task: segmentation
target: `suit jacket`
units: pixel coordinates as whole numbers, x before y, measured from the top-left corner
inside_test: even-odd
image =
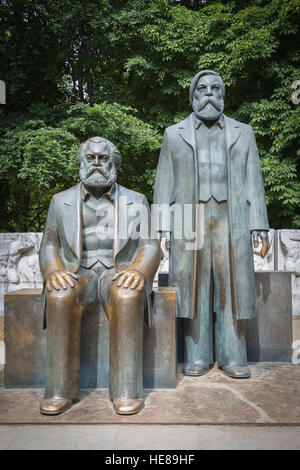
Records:
[[[151,240],[150,225],[150,211],[145,195],[138,193],[116,184],[116,190],[114,214],[114,232],[113,255],[114,266],[117,272],[126,269],[134,269],[138,271],[144,276],[148,305],[148,321],[151,325],[151,307],[150,296],[152,289],[153,279],[158,268],[160,260],[160,248],[157,240]],[[82,253],[82,211],[81,182],[75,186],[53,196],[49,209],[40,249],[40,265],[42,276],[45,282],[48,275],[55,271],[66,270],[76,273],[80,268]],[[143,206],[148,215],[148,230],[149,236],[146,240],[139,236],[140,226],[140,218],[130,212],[131,204],[138,204]],[[135,230],[134,238],[130,236],[133,230]]]
[[[256,311],[256,300],[253,256],[252,251],[251,230],[269,230],[264,189],[256,140],[251,127],[228,117],[224,115],[225,142],[227,155],[229,228],[230,226],[229,245],[231,266],[228,275],[231,285],[234,314],[236,319],[243,319],[254,318]],[[196,207],[199,181],[197,150],[193,113],[183,121],[166,129],[163,140],[157,171],[154,193],[154,204],[168,204],[179,203],[183,209],[184,204],[192,204],[194,208],[193,213],[193,223],[195,228],[197,221]],[[170,269],[170,283],[178,287],[177,292],[177,313],[179,317],[193,318],[195,314],[197,283],[202,281],[196,279],[197,265],[197,251],[189,251],[185,249],[186,239],[174,239],[171,234]],[[168,222],[163,220],[156,230],[169,230]]]

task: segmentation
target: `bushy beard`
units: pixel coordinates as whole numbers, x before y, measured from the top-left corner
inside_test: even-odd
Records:
[[[224,99],[222,98],[217,99],[214,97],[204,97],[199,101],[193,100],[193,109],[196,116],[201,119],[206,120],[217,120],[223,112],[224,108]]]
[[[117,170],[114,164],[109,172],[105,172],[102,168],[98,168],[92,167],[90,170],[86,171],[82,162],[79,169],[80,178],[82,182],[83,182],[85,186],[98,189],[111,187],[115,183],[117,179]]]

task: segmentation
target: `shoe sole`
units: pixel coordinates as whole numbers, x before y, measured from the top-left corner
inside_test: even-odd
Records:
[[[195,373],[187,372],[183,371],[183,375],[188,376],[201,376],[206,374],[210,371],[208,369],[207,371],[200,373]]]

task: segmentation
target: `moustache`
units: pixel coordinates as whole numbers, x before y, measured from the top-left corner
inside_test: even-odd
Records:
[[[199,104],[198,109],[200,111],[205,108],[208,103],[209,103],[218,111],[222,111],[222,107],[216,99],[210,97],[206,97],[201,100]]]
[[[107,177],[107,173],[100,167],[96,167],[98,168],[91,168],[86,174],[86,178],[87,178],[93,174],[93,173],[97,172],[101,173],[104,177]]]

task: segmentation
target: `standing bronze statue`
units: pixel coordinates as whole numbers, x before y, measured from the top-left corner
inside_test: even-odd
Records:
[[[197,250],[188,250],[186,237],[174,238],[174,226],[162,218],[158,231],[170,238],[170,284],[177,287],[177,315],[184,318],[184,343],[185,355],[184,374],[195,376],[206,374],[216,359],[225,374],[233,378],[250,378],[250,371],[247,365],[245,330],[245,320],[255,317],[256,311],[256,299],[253,256],[252,251],[252,237],[256,246],[262,241],[261,257],[265,257],[268,247],[268,223],[263,182],[255,137],[251,127],[223,115],[225,91],[223,80],[214,71],[204,70],[195,75],[190,85],[190,99],[194,112],[184,120],[166,129],[164,136],[157,172],[154,195],[154,203],[161,204],[193,205],[193,229],[202,240],[196,240]],[[216,312],[215,341],[215,352],[213,348],[213,312]]]
[[[77,155],[80,172],[81,183],[54,196],[50,205],[40,250],[40,264],[45,286],[45,317],[47,328],[47,362],[45,398],[40,405],[40,412],[49,415],[62,413],[80,398],[79,372],[80,366],[80,335],[82,314],[88,314],[101,304],[109,320],[110,330],[110,397],[115,411],[120,414],[135,414],[143,408],[143,333],[144,313],[147,309],[150,321],[150,295],[154,276],[160,261],[159,241],[140,236],[140,225],[130,208],[137,204],[145,209],[149,217],[149,207],[145,196],[116,184],[117,172],[121,162],[121,156],[114,144],[100,137],[94,137],[82,144]]]

